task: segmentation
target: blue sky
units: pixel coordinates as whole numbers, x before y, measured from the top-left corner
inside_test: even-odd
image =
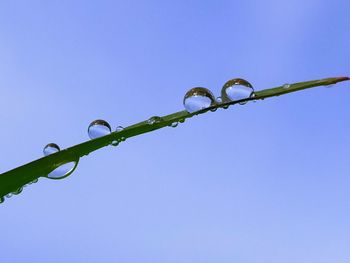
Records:
[[[21,195],[8,199],[0,208],[1,262],[209,262],[350,262],[350,256],[349,135],[349,82],[327,88],[319,88],[206,114],[180,125],[130,139],[116,147],[105,148],[83,159],[73,175],[61,181],[42,179],[36,184],[26,188]],[[208,87],[218,96],[222,85],[229,79],[239,77],[249,80],[257,90],[294,82],[349,74],[350,42],[349,1],[126,1],[23,1],[16,0],[0,2],[0,116],[2,120],[0,162],[0,173],[42,156],[42,147],[52,141],[65,148],[88,139],[87,128],[91,121],[99,118],[107,120],[112,127],[129,125],[155,115],[165,115],[182,109],[182,99],[187,90],[196,86]]]

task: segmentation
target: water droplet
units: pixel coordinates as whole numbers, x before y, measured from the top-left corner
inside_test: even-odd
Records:
[[[16,195],[17,195],[21,193],[23,191],[23,187],[21,187],[19,188],[11,194]]]
[[[119,142],[122,142],[126,140],[126,137],[121,137],[120,139],[119,137]]]
[[[184,119],[180,119],[179,122],[180,123],[184,123],[185,121],[185,117]]]
[[[244,99],[250,98],[254,95],[254,90],[252,86],[249,82],[245,80],[240,78],[235,78],[237,79],[232,79],[226,82],[223,87],[221,91],[221,96],[223,100],[223,102],[236,101]],[[239,104],[244,104],[247,102],[243,102]]]
[[[92,122],[91,123],[88,128],[88,134],[91,140],[92,139],[93,139],[107,135],[111,133],[111,127],[108,122],[107,122],[103,120],[96,120]]]
[[[195,87],[188,91],[185,95],[183,102],[185,109],[190,113],[196,112],[215,105],[216,104],[215,99],[215,98],[211,92],[211,91],[205,88],[199,87]]]
[[[219,103],[222,103],[222,98],[221,97],[217,97],[216,101]]]
[[[53,154],[60,151],[60,149],[58,145],[54,143],[50,143],[48,144],[44,147],[43,152],[44,156],[49,156],[47,155]]]
[[[118,146],[119,145],[119,141],[117,140],[113,140],[111,143],[112,146]]]
[[[152,125],[160,122],[164,120],[160,117],[158,116],[154,116],[150,118],[146,121],[148,123],[146,124]]]
[[[78,164],[79,160],[75,161],[73,161],[66,163],[65,163],[56,168],[47,175],[48,178],[53,179],[62,179],[70,175],[76,168]]]
[[[0,197],[0,203],[2,203],[6,200],[5,199],[4,197]]]
[[[283,89],[289,89],[290,88],[290,84],[287,83],[283,85]]]
[[[10,198],[14,195],[12,193],[8,193],[6,196],[6,198]]]
[[[169,126],[174,128],[178,126],[179,122],[174,122],[169,125]]]
[[[29,184],[37,183],[38,181],[38,179],[34,179],[33,181],[29,182]]]
[[[116,132],[120,132],[120,131],[124,130],[124,127],[120,126],[117,126],[116,128]]]

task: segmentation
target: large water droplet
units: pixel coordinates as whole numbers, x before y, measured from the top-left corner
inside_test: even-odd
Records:
[[[235,78],[230,80],[225,83],[221,91],[221,96],[223,100],[223,102],[236,101],[245,99],[249,98],[253,96],[254,92],[253,86],[247,81],[243,79],[239,78]],[[244,102],[240,104],[243,104],[247,102]]]
[[[54,143],[50,143],[48,144],[44,147],[43,152],[44,156],[49,156],[47,155],[53,154],[60,151],[60,149],[58,145]]]
[[[63,164],[56,168],[47,175],[48,178],[53,179],[62,179],[70,175],[76,168],[78,164],[79,160],[75,161],[73,161]]]
[[[107,122],[103,120],[96,120],[92,122],[91,123],[88,128],[88,134],[91,140],[92,139],[93,139],[107,135],[111,133],[111,127],[108,122]]]
[[[205,88],[199,87],[195,87],[188,91],[185,95],[183,102],[185,109],[190,113],[196,112],[215,105],[216,104],[215,99],[215,98],[211,92],[211,91]]]
[[[150,118],[146,121],[148,123],[146,124],[152,125],[160,122],[164,120],[160,117],[158,116],[154,116]]]

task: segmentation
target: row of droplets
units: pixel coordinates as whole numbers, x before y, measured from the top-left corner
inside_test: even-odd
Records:
[[[238,101],[250,98],[254,96],[254,90],[252,85],[246,80],[239,78],[229,80],[225,83],[221,91],[221,96],[216,99],[210,90],[202,87],[196,87],[189,90],[185,95],[183,102],[185,109],[190,113],[202,110],[223,103]],[[112,133],[111,125],[105,120],[98,119],[91,122],[88,128],[88,135],[90,139],[94,139],[108,135]],[[60,166],[50,173],[47,177],[54,179],[60,179],[67,176],[71,171],[75,165],[74,161],[71,165],[64,164],[64,169]],[[59,152],[61,147],[54,143],[48,143],[43,150],[44,156]],[[154,125],[163,121],[161,117],[157,116],[153,116],[146,121],[147,124]],[[112,141],[110,145],[117,146],[120,142],[125,141],[126,137],[121,137],[116,140]],[[115,132],[119,132],[124,129],[121,125],[116,127]],[[169,125],[171,127],[177,127],[178,122],[174,122]],[[241,102],[242,105],[244,102]]]
[[[199,111],[225,103],[237,101],[241,101],[240,104],[247,103],[243,100],[254,97],[254,90],[252,85],[246,80],[239,78],[229,80],[225,83],[221,91],[221,96],[216,99],[212,92],[209,89],[201,87],[196,87],[189,90],[185,95],[183,100],[183,104],[186,110],[190,113]],[[104,120],[98,119],[91,122],[88,128],[88,135],[90,139],[94,139],[111,134],[112,133],[112,129],[109,123]],[[78,160],[62,164],[49,173],[47,177],[51,179],[61,179],[67,177],[74,171],[78,164]],[[49,143],[44,147],[43,152],[44,156],[46,156],[59,152],[61,148],[55,143]],[[154,125],[163,121],[161,117],[157,116],[153,116],[146,121],[147,124]],[[125,141],[126,137],[121,137],[116,140],[112,141],[110,145],[117,146],[120,142]],[[23,186],[14,192],[5,196],[8,198],[22,192]],[[125,129],[121,126],[118,126],[115,131],[119,132]],[[171,127],[177,127],[178,122],[174,122],[169,125]],[[4,197],[0,197],[0,203],[4,202]],[[37,178],[35,181],[29,183],[29,184],[37,182]],[[184,120],[179,121],[183,122]]]
[[[238,101],[240,104],[244,104],[248,101],[245,100],[255,96],[253,86],[247,81],[241,78],[236,78],[230,80],[226,82],[222,88],[221,92],[221,96],[216,99],[212,92],[206,88],[201,87],[197,87],[193,88],[186,93],[183,102],[185,109],[190,113],[196,112],[210,107],[214,107],[221,104]]]
[[[8,194],[2,197],[0,197],[0,204],[4,202],[5,200],[5,198],[10,198],[14,195],[17,195],[21,193],[26,186],[27,188],[27,186],[32,184],[38,182],[38,179],[36,179],[32,181],[19,188],[13,192],[12,193],[8,193]]]

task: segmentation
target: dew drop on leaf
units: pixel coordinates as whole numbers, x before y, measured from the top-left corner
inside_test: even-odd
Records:
[[[75,161],[73,161],[62,164],[56,168],[47,175],[48,178],[53,179],[62,179],[70,175],[76,168],[79,160]]]
[[[195,87],[188,91],[185,95],[183,102],[185,109],[190,113],[191,113],[202,110],[215,105],[216,104],[215,99],[215,98],[211,92],[211,91],[205,88],[199,87]]]
[[[12,193],[13,195],[17,195],[21,193],[23,191],[23,187],[21,187],[19,188]]]
[[[60,149],[58,145],[54,143],[50,143],[48,144],[44,147],[43,152],[44,156],[49,156],[47,155],[53,154],[60,151]]]
[[[239,78],[235,78],[230,80],[225,83],[221,91],[221,96],[223,100],[223,102],[236,101],[237,101],[249,98],[253,96],[254,92],[253,86],[247,81],[243,79]],[[243,102],[239,104],[244,104],[247,102]]]
[[[112,146],[118,146],[119,145],[119,141],[117,140],[113,140],[111,143]]]
[[[90,139],[94,139],[107,135],[111,133],[111,127],[108,122],[99,119],[92,122],[90,124],[88,128],[88,134],[90,138]]]
[[[150,118],[146,121],[148,123],[146,124],[152,125],[160,122],[164,120],[160,117],[158,116],[154,116]]]
[[[169,127],[173,127],[174,128],[178,126],[179,122],[174,122],[170,124]]]
[[[27,184],[30,184],[28,185],[33,184],[38,182],[38,179],[35,179]]]
[[[124,130],[124,127],[120,126],[117,126],[116,128],[116,132],[120,132],[120,131]]]
[[[287,83],[282,86],[284,90],[285,89],[289,89],[290,88],[290,84]]]

